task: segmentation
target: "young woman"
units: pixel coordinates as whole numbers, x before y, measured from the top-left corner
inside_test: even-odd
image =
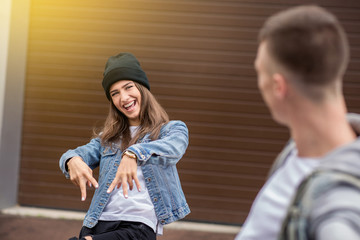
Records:
[[[96,188],[92,201],[83,223],[79,238],[99,240],[106,239],[156,239],[156,234],[162,234],[163,225],[167,224],[185,217],[190,211],[182,189],[176,167],[176,163],[181,159],[188,145],[188,129],[182,121],[169,121],[168,115],[150,92],[150,86],[146,76],[135,56],[130,53],[122,53],[109,58],[105,67],[104,76],[102,84],[106,95],[110,102],[110,110],[102,130],[87,144],[66,152],[62,156],[60,160],[60,167],[67,178],[80,187],[83,202],[86,197],[86,185],[92,186]],[[92,176],[92,169],[100,166],[98,183]]]

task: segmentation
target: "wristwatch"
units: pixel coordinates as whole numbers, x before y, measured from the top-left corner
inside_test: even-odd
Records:
[[[122,154],[125,155],[133,159],[137,160],[137,157],[134,153],[127,150]]]

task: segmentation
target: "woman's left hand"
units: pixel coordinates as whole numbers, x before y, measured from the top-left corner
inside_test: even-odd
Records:
[[[120,188],[122,185],[124,197],[128,199],[128,189],[132,190],[133,189],[134,181],[138,191],[141,191],[141,186],[137,176],[137,164],[136,159],[130,157],[126,155],[123,155],[122,159],[119,166],[115,177],[113,181],[109,187],[107,191],[107,193],[111,193],[115,187]]]

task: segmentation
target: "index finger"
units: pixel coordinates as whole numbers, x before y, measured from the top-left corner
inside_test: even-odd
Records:
[[[136,185],[139,192],[141,191],[141,186],[139,181],[136,175],[133,179],[134,180]]]
[[[116,175],[114,179],[112,182],[109,187],[107,191],[107,193],[111,193],[115,187],[119,182],[119,179]]]
[[[91,175],[86,175],[87,180],[91,182],[92,185],[96,188],[98,188],[98,183],[95,178]]]
[[[125,197],[127,200],[128,196],[128,185],[126,181],[125,180],[122,184],[124,198]]]
[[[81,193],[81,201],[85,201],[86,199],[86,181],[80,181],[79,184],[80,189]]]

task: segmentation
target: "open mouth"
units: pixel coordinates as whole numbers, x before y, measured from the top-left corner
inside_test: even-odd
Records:
[[[136,101],[135,100],[125,105],[123,105],[124,108],[129,111],[130,110],[136,105]]]

